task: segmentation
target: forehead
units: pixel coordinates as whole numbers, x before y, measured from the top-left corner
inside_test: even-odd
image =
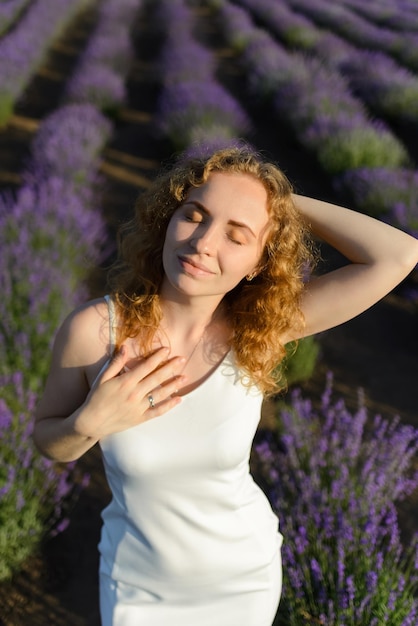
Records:
[[[268,207],[268,199],[267,192],[263,184],[255,178],[247,174],[215,172],[211,174],[206,183],[196,188],[191,188],[187,195],[186,200],[200,202],[209,213],[225,217],[225,219],[244,220],[260,230],[265,227],[269,220]]]

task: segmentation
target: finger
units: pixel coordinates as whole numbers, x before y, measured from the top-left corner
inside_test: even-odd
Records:
[[[149,404],[151,408],[155,408],[155,406],[177,394],[179,389],[182,387],[187,379],[185,376],[176,376],[169,381],[155,388],[151,391],[146,394],[145,398]]]
[[[185,357],[177,357],[167,360],[169,348],[160,348],[150,356],[140,359],[136,365],[129,364],[129,368],[126,372],[136,384],[137,384],[147,379],[147,384],[152,385],[149,388],[156,386],[176,376],[184,365]]]
[[[181,396],[170,395],[170,396],[161,401],[156,403],[154,407],[148,406],[147,410],[145,411],[144,416],[147,420],[160,416],[167,412],[174,407],[179,404],[182,400]],[[147,398],[144,400],[149,404]]]
[[[174,381],[178,381],[173,385],[177,388],[181,385],[181,381],[186,379],[180,375],[184,367],[184,357],[174,357],[159,367],[158,367],[137,383],[138,387],[138,393],[148,392],[149,390],[161,388],[165,389],[168,385]]]
[[[109,362],[108,365],[99,380],[99,384],[103,384],[105,382],[118,375],[123,369],[125,365],[128,360],[128,352],[125,346],[126,345],[122,345],[119,350],[114,353]]]

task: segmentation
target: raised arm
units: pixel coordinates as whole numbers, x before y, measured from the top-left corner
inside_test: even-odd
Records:
[[[380,221],[360,213],[325,202],[294,194],[295,204],[312,230],[313,234],[333,247],[346,257],[350,263],[341,268],[312,279],[308,284],[302,302],[306,323],[305,335],[313,334],[338,325],[354,317],[367,309],[387,294],[409,274],[418,262],[418,240],[403,232]]]

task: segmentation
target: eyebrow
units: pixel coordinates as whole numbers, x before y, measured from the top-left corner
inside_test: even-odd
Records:
[[[248,230],[253,237],[257,238],[255,234],[248,224],[235,220],[229,220],[227,224]],[[199,202],[195,200],[186,200],[183,204],[183,206],[190,204],[195,206],[204,213],[210,217],[210,213],[204,205]]]

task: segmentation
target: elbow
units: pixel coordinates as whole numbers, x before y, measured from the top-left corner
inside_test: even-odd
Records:
[[[418,264],[418,239],[412,238],[412,240],[409,246],[405,246],[405,248],[400,261],[405,271],[405,276],[409,275],[413,270],[417,268]]]
[[[40,455],[51,461],[60,463],[61,459],[56,459],[49,449],[49,447],[42,436],[39,432],[39,428],[36,423],[32,435],[32,441],[36,450],[37,450]]]
[[[33,431],[31,436],[35,449],[43,456],[51,460],[52,460],[47,452],[46,448],[45,450],[43,439],[41,433],[40,434],[39,422],[35,422]]]
[[[47,437],[44,431],[42,421],[35,423],[34,429],[32,435],[32,441],[39,454],[50,461],[57,463],[69,463],[77,461],[82,455],[75,453],[70,449],[65,446],[57,445]]]

